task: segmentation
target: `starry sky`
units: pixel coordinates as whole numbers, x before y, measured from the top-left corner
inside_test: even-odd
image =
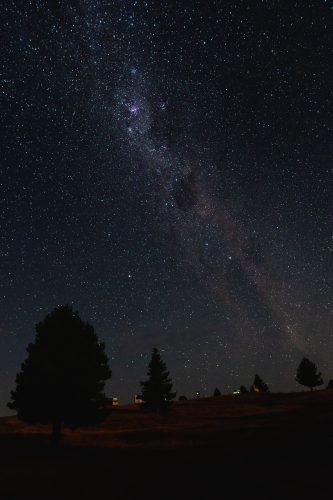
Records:
[[[113,375],[106,392],[127,404],[140,389],[139,381],[145,379],[152,346],[158,346],[170,371],[178,395],[211,395],[215,387],[226,393],[242,384],[249,386],[257,372],[274,391],[298,390],[294,374],[303,355],[316,362],[326,381],[333,377],[332,284],[333,229],[332,224],[332,1],[263,0],[259,1],[190,0],[7,0],[2,7],[0,98],[1,102],[0,223],[0,414],[10,413],[5,406],[28,344],[35,338],[34,325],[58,304],[68,303],[93,325],[100,339],[105,342]]]

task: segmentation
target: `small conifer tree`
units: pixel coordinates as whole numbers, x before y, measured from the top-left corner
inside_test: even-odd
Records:
[[[254,390],[253,392],[256,392],[255,387],[257,390],[257,392],[269,392],[269,390],[268,386],[261,378],[258,374],[255,374],[253,385],[254,386],[252,386]]]
[[[143,402],[140,409],[154,411],[165,410],[170,406],[171,402],[175,397],[176,393],[171,392],[173,385],[165,364],[161,358],[157,348],[153,348],[151,360],[148,367],[148,380],[140,383],[142,387],[142,398]]]
[[[216,387],[213,394],[213,397],[217,397],[221,396],[221,394],[220,390]]]

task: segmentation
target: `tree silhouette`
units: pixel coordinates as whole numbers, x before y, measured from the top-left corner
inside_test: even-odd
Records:
[[[296,376],[295,380],[300,384],[310,388],[311,392],[314,387],[322,385],[324,383],[320,372],[317,373],[317,369],[316,365],[306,358],[303,358],[298,367]]]
[[[221,394],[220,390],[216,387],[213,394],[213,397],[217,397],[221,396]]]
[[[243,385],[241,385],[239,391],[240,389],[240,393],[243,394],[247,393],[249,392],[245,386]]]
[[[149,378],[146,382],[140,382],[142,389],[142,397],[143,403],[140,407],[144,410],[157,411],[166,409],[171,405],[171,400],[175,398],[176,394],[171,392],[173,386],[172,381],[169,377],[169,373],[166,368],[166,364],[162,360],[157,348],[153,348],[151,361],[150,361],[147,374]]]
[[[52,424],[52,435],[54,443],[59,443],[62,424],[66,425],[72,429],[85,425],[92,425],[104,419],[106,415],[104,390],[105,380],[111,377],[111,372],[103,343],[99,343],[93,327],[89,324],[82,321],[69,305],[57,307],[40,322],[36,326],[36,335],[35,342],[29,344],[27,348],[28,356],[21,366],[21,372],[16,375],[16,389],[10,393],[12,401],[8,403],[8,407],[17,411],[17,417],[27,423],[36,424]]]
[[[327,389],[333,389],[333,379],[330,379],[327,386]]]
[[[254,380],[253,384],[251,388],[252,392],[270,392],[268,386],[261,378],[258,374],[255,374]],[[256,390],[257,388],[257,391]]]

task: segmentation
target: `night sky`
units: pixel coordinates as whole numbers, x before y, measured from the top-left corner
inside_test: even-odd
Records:
[[[145,380],[152,347],[159,347],[179,395],[211,395],[216,386],[224,393],[243,385],[249,386],[258,372],[273,391],[302,390],[293,379],[302,356],[309,357],[323,373],[325,382],[333,378],[332,285],[333,270],[332,183],[332,1],[246,0],[60,0],[8,1],[2,2],[1,69],[0,276],[0,413],[9,413],[5,406],[28,345],[35,337],[34,325],[57,305],[68,303],[93,325],[100,339],[105,342],[113,375],[106,392],[127,404],[140,389],[139,380]]]

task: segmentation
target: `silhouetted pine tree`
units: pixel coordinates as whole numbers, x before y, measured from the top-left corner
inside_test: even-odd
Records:
[[[29,344],[27,348],[28,356],[21,366],[21,372],[16,375],[16,389],[10,393],[12,401],[8,403],[8,407],[17,411],[17,417],[27,423],[51,424],[53,429],[53,439],[55,443],[59,442],[62,424],[66,425],[72,429],[85,425],[94,424],[104,419],[106,415],[104,390],[105,380],[111,377],[111,372],[103,343],[99,343],[93,327],[87,323],[83,322],[78,315],[69,305],[57,307],[40,322],[36,326],[36,335],[35,342]]]
[[[255,374],[253,385],[252,387],[257,388],[259,392],[269,392],[269,390],[268,386],[261,378],[258,374]],[[254,389],[254,393],[255,391],[255,389]]]
[[[314,387],[322,385],[324,383],[320,372],[317,373],[317,369],[316,365],[306,358],[304,358],[299,365],[297,370],[297,374],[295,380],[300,384],[310,388],[311,392]]]
[[[142,398],[143,402],[141,406],[142,410],[149,410],[154,411],[167,409],[171,403],[171,400],[175,398],[176,394],[171,392],[173,386],[172,381],[169,377],[169,373],[167,370],[166,365],[162,360],[157,348],[154,348],[152,352],[152,356],[147,374],[149,378],[146,382],[140,382],[142,389]]]
[[[214,397],[218,397],[222,395],[221,394],[220,390],[216,387],[213,394]]]
[[[327,387],[327,389],[333,389],[333,379],[329,380]]]

